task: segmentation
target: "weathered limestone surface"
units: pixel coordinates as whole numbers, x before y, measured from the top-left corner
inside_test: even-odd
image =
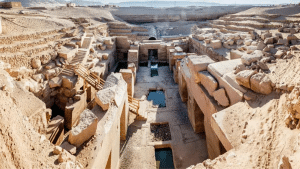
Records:
[[[77,126],[72,128],[71,132],[70,133],[68,141],[70,142],[70,144],[74,145],[77,147],[84,143],[86,141],[95,134],[97,128],[97,124],[98,120],[91,110],[86,109],[81,113],[79,122]]]
[[[224,79],[224,75],[228,73],[233,72],[235,67],[240,64],[241,64],[241,59],[233,59],[235,60],[231,60],[214,63],[209,65],[208,68],[208,72],[212,74],[218,81],[219,82],[219,86],[225,88],[225,89],[230,101],[230,105],[232,105],[236,103],[241,101],[243,98],[243,93],[232,86],[229,82]]]
[[[226,93],[224,89],[225,88],[220,88],[222,89],[219,89],[213,92],[213,96],[216,101],[218,101],[219,104],[225,107],[228,106],[229,106],[229,101],[226,95]]]
[[[213,96],[213,92],[218,88],[218,82],[216,80],[209,72],[205,71],[202,71],[198,72],[198,77],[199,75],[200,82],[208,92],[210,96]]]
[[[236,77],[236,79],[239,84],[248,88],[250,88],[250,80],[251,76],[255,74],[256,72],[252,70],[246,70],[239,72]]]
[[[128,96],[129,94],[132,98],[134,94],[134,79],[132,71],[129,69],[121,69],[120,72],[122,74],[123,78],[127,84],[127,88]]]
[[[87,104],[86,99],[87,101],[87,94],[85,91],[84,93],[80,95],[80,99],[76,102],[72,104],[68,103],[67,102],[67,106],[65,108],[65,117],[64,115],[65,120],[65,124],[66,128],[71,129],[72,129],[73,126],[76,125],[79,119],[80,113],[86,108]]]
[[[198,56],[196,55],[191,55],[189,56],[188,57],[188,65],[194,78],[195,82],[200,82],[200,78],[198,73],[199,71],[203,71],[207,70],[207,66],[212,63],[214,63],[214,61],[212,59],[205,55]]]

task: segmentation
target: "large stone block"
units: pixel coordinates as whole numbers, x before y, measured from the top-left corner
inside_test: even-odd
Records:
[[[231,73],[226,73],[223,77],[230,85],[241,92],[245,94],[248,90],[244,87],[239,85],[239,84],[236,80],[236,74],[233,73],[235,72],[229,72]]]
[[[62,78],[60,77],[56,77],[52,78],[49,82],[50,89],[51,88],[60,87],[62,84]]]
[[[262,73],[258,73],[254,75],[250,78],[250,82],[251,88],[252,90],[258,93],[266,94],[266,95],[271,93],[272,92],[272,88],[271,81],[268,76]]]
[[[200,81],[200,82],[208,92],[209,94],[209,95],[213,96],[213,92],[218,88],[218,83],[217,81],[209,72],[205,71],[200,71],[198,74]]]
[[[250,80],[251,76],[257,73],[256,71],[250,70],[244,70],[240,72],[236,75],[236,81],[237,81],[239,85],[246,86],[244,87],[250,88]]]
[[[132,71],[129,69],[121,69],[120,72],[122,74],[123,78],[127,84],[127,89],[128,95],[132,96],[133,98],[134,92],[134,79]]]
[[[78,147],[81,145],[90,138],[96,133],[98,119],[92,111],[88,109],[86,109],[81,113],[79,123],[76,127],[73,127],[70,133],[68,140],[69,143]]]
[[[221,40],[213,40],[210,42],[210,46],[214,49],[218,49],[222,48],[222,44]]]
[[[256,50],[251,54],[244,54],[241,58],[242,63],[246,65],[249,65],[253,62],[259,61],[263,56],[263,55],[262,51],[258,50]]]
[[[111,87],[104,89],[100,90],[96,93],[95,102],[104,110],[108,110],[109,108],[110,103],[112,102],[115,96],[115,94],[116,86],[112,87]]]
[[[139,60],[138,57],[138,50],[128,50],[128,62],[135,62]]]
[[[190,69],[191,70],[195,72],[203,71],[207,70],[208,65],[214,63],[215,63],[209,56],[205,55],[199,55],[201,56],[195,55],[192,55],[188,56],[188,65]]]
[[[67,104],[65,108],[65,117],[64,115],[65,120],[65,124],[66,128],[70,129],[75,125],[76,125],[79,119],[79,116],[82,111],[86,108],[87,104],[86,99],[87,101],[87,94],[86,92],[82,93],[84,94],[78,95],[79,97],[78,101],[75,102],[71,104],[72,103],[67,103]],[[66,99],[68,98],[64,97],[62,98],[66,98]]]
[[[219,89],[213,92],[213,96],[216,101],[221,105],[225,107],[229,106],[229,101],[226,95],[226,90],[225,92],[224,88],[220,88],[222,89]]]
[[[238,50],[231,50],[230,55],[230,59],[236,59],[241,58],[244,53]]]

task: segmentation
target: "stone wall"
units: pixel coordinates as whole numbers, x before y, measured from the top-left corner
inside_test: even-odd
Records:
[[[199,55],[207,55],[212,59],[216,61],[218,61],[229,60],[227,59],[223,56],[213,50],[212,48],[204,46],[201,42],[192,37],[190,37],[189,40],[189,52],[191,53],[195,53]]]
[[[157,49],[158,51],[158,60],[161,61],[167,61],[167,47],[166,43],[161,42],[157,42],[151,43],[152,42],[148,42],[146,43],[140,43],[139,51],[139,55],[140,61],[148,61],[148,50],[151,49]]]

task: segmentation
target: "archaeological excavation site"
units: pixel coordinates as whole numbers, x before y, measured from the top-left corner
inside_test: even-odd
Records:
[[[187,169],[299,169],[300,145],[300,4],[257,6],[244,5],[172,7],[166,8],[144,7],[122,7],[115,5],[91,6],[82,6],[71,3],[65,3],[60,6],[37,5],[23,2],[0,2],[0,169]]]

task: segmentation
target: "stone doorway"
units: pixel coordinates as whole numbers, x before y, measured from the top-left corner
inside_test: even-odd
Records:
[[[148,49],[148,59],[149,61],[158,60],[158,49]]]

